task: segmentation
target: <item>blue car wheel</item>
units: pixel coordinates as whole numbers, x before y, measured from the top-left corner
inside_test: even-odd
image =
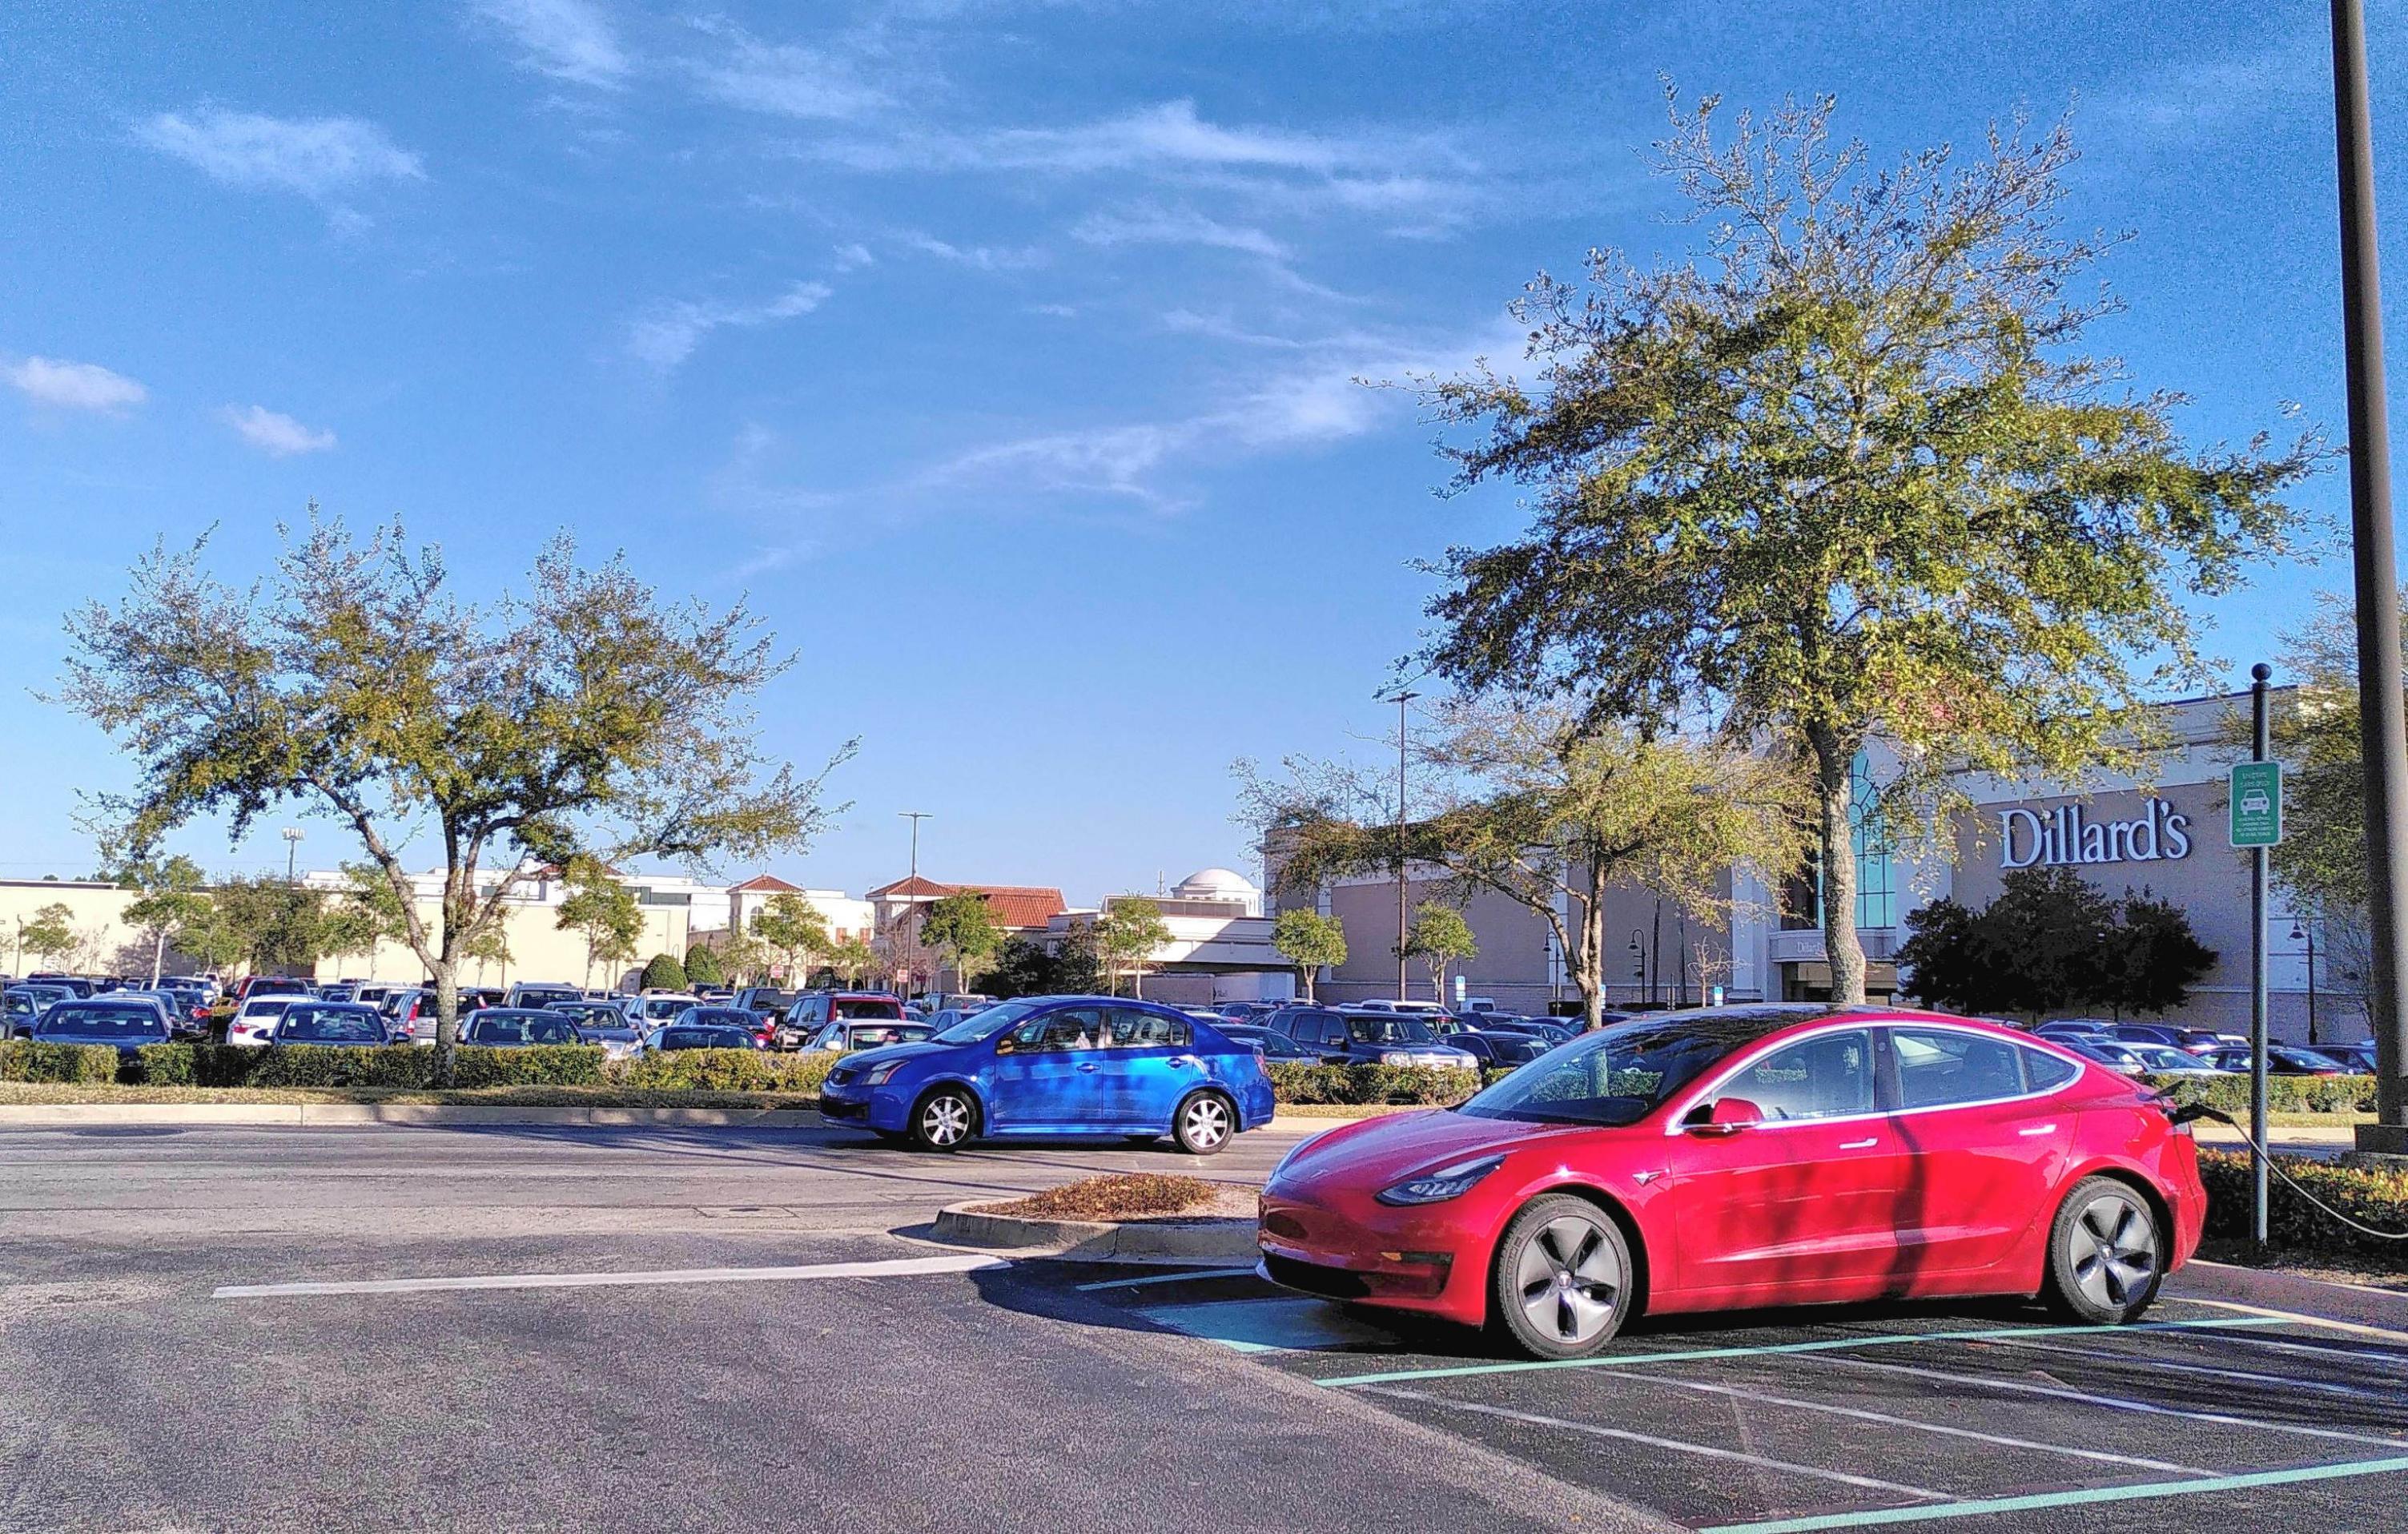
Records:
[[[924,1095],[913,1108],[910,1133],[915,1142],[927,1150],[949,1153],[961,1147],[977,1134],[981,1115],[975,1098],[963,1087],[944,1084]]]

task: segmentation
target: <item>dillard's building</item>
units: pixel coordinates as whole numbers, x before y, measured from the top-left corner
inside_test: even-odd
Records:
[[[2185,1023],[2245,1034],[2249,1016],[2249,859],[2227,845],[2226,780],[2249,708],[2246,693],[2163,703],[2155,711],[2172,744],[2146,784],[2105,775],[2077,786],[1976,776],[1961,783],[1972,804],[1949,829],[1956,858],[1910,860],[1858,834],[1856,928],[1868,959],[1868,992],[1882,1000],[1907,991],[1894,961],[1909,911],[1943,896],[1978,910],[1999,896],[2005,874],[2028,867],[2068,867],[2111,898],[2143,891],[2178,906],[2216,960],[2179,1015]],[[1721,922],[1690,925],[1643,889],[1614,891],[1608,900],[1608,1005],[1698,1005],[1718,984],[1727,999],[1818,999],[1829,992],[1817,887],[1810,874],[1773,893],[1744,874],[1727,881]],[[1466,907],[1482,953],[1461,968],[1466,994],[1494,997],[1500,1007],[1536,1011],[1578,996],[1543,921],[1493,895]],[[1322,976],[1321,994],[1338,1001],[1395,995],[1394,881],[1373,875],[1310,891],[1275,889],[1280,906],[1307,902],[1345,921],[1353,957]],[[2278,1039],[2307,1039],[2311,1009],[2309,936],[2278,883],[2272,892],[2269,928],[2272,1029]],[[2368,1030],[2361,1006],[2320,948],[2314,965],[2315,1037],[2326,1041],[2357,1041]],[[1877,751],[1859,766],[1861,805],[1890,765]],[[1415,903],[1437,891],[1416,869],[1408,895]],[[1431,994],[1426,970],[1412,968],[1413,995]]]

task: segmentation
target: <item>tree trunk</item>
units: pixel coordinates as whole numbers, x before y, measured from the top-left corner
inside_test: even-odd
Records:
[[[1830,1001],[1841,1006],[1865,1002],[1866,961],[1856,930],[1857,866],[1852,842],[1853,753],[1826,731],[1813,736],[1819,810],[1819,844],[1822,894],[1822,924],[1830,983]]]
[[[448,1085],[452,1082],[458,1038],[458,979],[456,959],[447,952],[431,967],[437,999],[437,1028],[434,1079],[437,1085]]]
[[[1575,961],[1575,982],[1583,998],[1584,1032],[1602,1028],[1603,996],[1603,882],[1592,862],[1588,877],[1587,896],[1582,912]]]
[[[1299,964],[1298,968],[1305,999],[1309,1003],[1313,1002],[1315,998],[1314,982],[1314,966]]]
[[[152,973],[150,979],[150,987],[155,991],[158,987],[164,962],[165,931],[164,927],[154,935],[154,950]]]

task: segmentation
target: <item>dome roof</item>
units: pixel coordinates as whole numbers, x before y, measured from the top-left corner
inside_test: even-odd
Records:
[[[1255,885],[1242,875],[1226,867],[1212,867],[1192,873],[1174,887],[1173,894],[1183,898],[1211,899],[1245,899],[1260,894]]]

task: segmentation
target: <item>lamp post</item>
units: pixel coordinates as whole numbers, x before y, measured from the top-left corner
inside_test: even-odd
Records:
[[[297,846],[304,838],[304,831],[300,827],[287,826],[280,833],[288,847],[288,868],[287,882],[289,886],[295,882],[295,869],[297,854]]]
[[[2313,932],[2302,921],[2295,920],[2289,938],[2296,942],[2304,940],[2305,949],[2308,1045],[2313,1049],[2318,1041],[2317,1018],[2317,996],[2315,972],[2316,949]]]
[[[1396,859],[1397,932],[1397,1000],[1406,1000],[1409,994],[1409,974],[1407,952],[1408,917],[1407,847],[1407,753],[1410,702],[1422,695],[1410,691],[1400,691],[1390,699],[1398,705],[1399,711],[1398,740],[1398,796]]]
[[[2408,1153],[2408,1101],[2403,1101],[2402,1074],[2408,1063],[2408,708],[2403,708],[2401,632],[2391,496],[2363,0],[2330,0],[2344,330],[2352,538],[2372,958],[2366,997],[2377,1055],[2376,1123],[2357,1129],[2358,1150]]]

